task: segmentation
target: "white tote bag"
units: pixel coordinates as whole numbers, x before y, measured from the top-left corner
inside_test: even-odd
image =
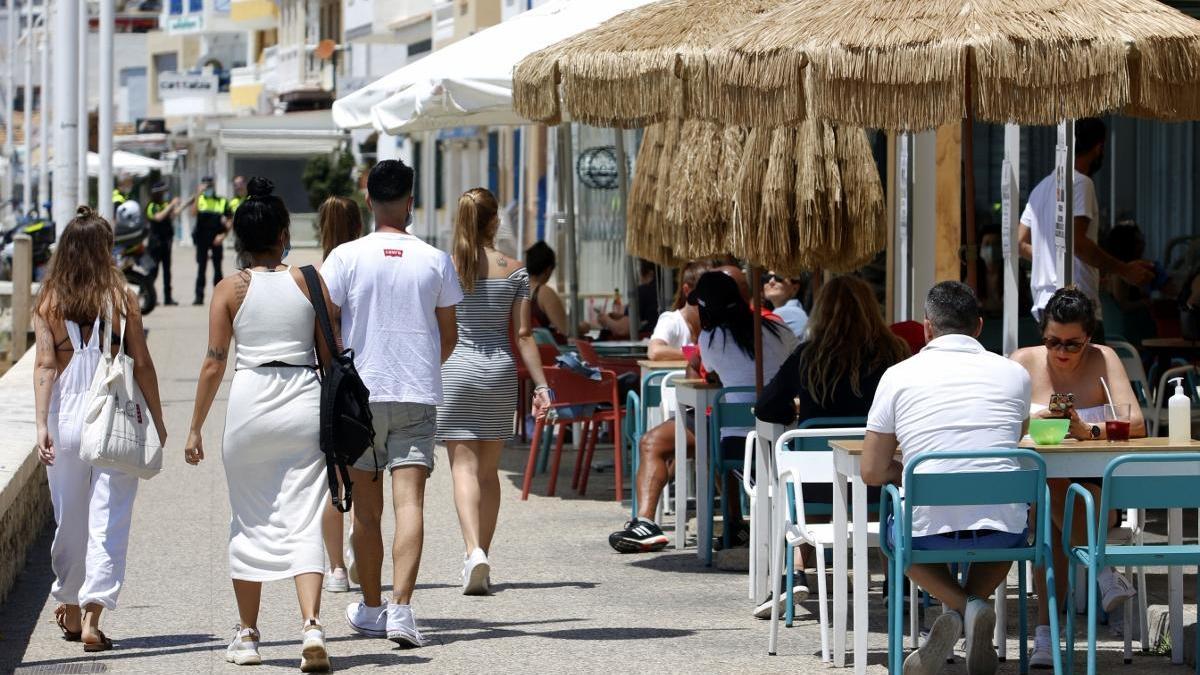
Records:
[[[80,457],[95,467],[119,471],[143,479],[153,478],[162,469],[162,449],[156,426],[133,374],[133,361],[125,352],[124,318],[109,310],[110,326],[115,326],[121,342],[118,353],[113,357],[111,347],[112,330],[104,330],[101,357],[91,385],[90,395],[84,417],[80,443]]]

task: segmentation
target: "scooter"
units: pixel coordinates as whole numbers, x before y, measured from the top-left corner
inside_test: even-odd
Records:
[[[32,240],[33,281],[38,282],[43,278],[54,247],[56,236],[55,227],[51,221],[41,218],[37,209],[33,209],[19,220],[15,226],[0,234],[0,279],[11,279],[15,245],[14,240],[17,234],[28,234]]]

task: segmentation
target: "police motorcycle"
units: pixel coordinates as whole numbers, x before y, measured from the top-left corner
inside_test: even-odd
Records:
[[[149,315],[159,303],[153,281],[157,275],[158,263],[151,254],[147,244],[150,232],[150,225],[143,216],[140,204],[134,200],[127,200],[116,206],[114,217],[115,225],[115,243],[113,253],[114,261],[124,274],[127,284],[136,290],[142,315]]]

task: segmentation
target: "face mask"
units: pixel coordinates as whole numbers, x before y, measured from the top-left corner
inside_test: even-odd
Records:
[[[213,188],[207,188],[204,193],[206,197],[211,198],[215,196],[215,189]]]
[[[990,262],[997,260],[999,256],[996,256],[996,250],[994,246],[989,245],[981,247],[980,253],[983,260]]]
[[[1088,176],[1094,176],[1102,168],[1104,156],[1102,152],[1089,164],[1089,171]]]
[[[290,252],[291,248],[289,243],[285,244],[282,253],[281,260],[286,260]]]

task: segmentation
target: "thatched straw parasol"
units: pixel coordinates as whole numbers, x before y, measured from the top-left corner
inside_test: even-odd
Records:
[[[1165,119],[1194,119],[1200,115],[1200,22],[1154,0],[792,0],[728,35],[720,47],[707,53],[703,67],[684,62],[684,76],[712,78],[711,91],[727,100],[711,107],[723,121],[774,126],[793,124],[806,113],[804,84],[797,72],[807,66],[813,84],[811,110],[822,119],[864,127],[922,131],[974,115],[987,122],[1041,125],[1118,110]]]
[[[713,118],[717,114],[707,106],[724,98],[710,90],[703,59],[708,49],[719,44],[728,33],[781,6],[789,0],[665,0],[620,14],[602,25],[530,55],[518,64],[513,75],[513,98],[516,111],[527,118],[552,125],[566,117],[595,126],[633,128],[677,118]],[[686,70],[691,75],[681,88],[677,73]]]

